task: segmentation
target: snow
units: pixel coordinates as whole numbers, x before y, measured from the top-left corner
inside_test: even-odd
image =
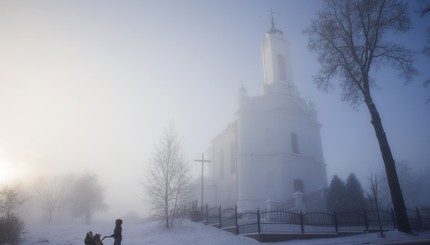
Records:
[[[126,245],[159,244],[165,245],[176,244],[190,245],[194,244],[221,245],[235,244],[236,245],[246,245],[261,244],[253,239],[223,231],[217,228],[198,223],[194,223],[187,220],[179,221],[172,229],[165,229],[158,222],[154,221],[138,224],[123,224],[123,240],[122,244]],[[21,245],[82,245],[86,233],[90,230],[94,233],[100,233],[102,237],[113,233],[114,224],[104,225],[28,225],[24,236],[25,240]],[[295,240],[266,244],[289,245],[301,245],[356,244],[401,244],[406,241],[428,241],[422,244],[430,244],[430,231],[411,234],[406,234],[396,231],[388,231],[385,238],[378,237],[378,233],[373,233],[344,237],[325,239]],[[106,245],[113,244],[113,238],[107,238],[102,242]]]

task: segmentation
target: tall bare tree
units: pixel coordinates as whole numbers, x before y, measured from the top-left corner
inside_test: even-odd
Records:
[[[342,89],[342,97],[353,105],[357,105],[364,101],[369,111],[384,163],[391,194],[392,200],[399,231],[409,232],[410,228],[403,197],[400,187],[392,153],[387,139],[379,113],[372,97],[371,90],[378,82],[370,77],[370,72],[385,65],[390,65],[398,71],[400,76],[405,82],[409,82],[417,72],[413,66],[414,56],[413,52],[389,39],[391,34],[407,31],[411,26],[406,3],[400,0],[325,0],[323,9],[305,32],[309,35],[309,49],[317,53],[321,68],[314,78],[315,83],[320,89],[327,90],[333,87],[337,81]]]
[[[154,214],[164,223],[166,228],[172,227],[178,212],[178,208],[185,204],[185,198],[188,192],[189,174],[189,169],[187,164],[182,155],[181,150],[173,124],[170,124],[168,128],[165,131],[150,163],[148,174],[145,184],[146,190],[150,197]]]

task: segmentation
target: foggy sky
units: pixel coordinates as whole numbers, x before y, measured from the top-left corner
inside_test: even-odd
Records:
[[[307,49],[307,37],[301,33],[310,24],[321,5],[319,1],[244,1],[83,1],[0,1],[0,151],[0,169],[8,169],[8,175],[1,182],[28,182],[42,174],[80,173],[91,172],[97,174],[106,188],[106,199],[112,215],[123,215],[132,209],[141,214],[144,168],[169,121],[174,121],[186,157],[192,166],[195,177],[199,177],[200,164],[193,162],[209,147],[210,141],[234,118],[240,86],[245,86],[251,96],[258,95],[263,78],[263,71],[260,48],[265,32],[270,29],[270,9],[274,10],[276,25],[290,42],[294,81],[302,97],[315,103],[319,114],[324,154],[329,180],[334,173],[345,179],[351,171],[364,181],[370,171],[379,172],[384,166],[366,107],[353,108],[347,103],[341,101],[338,90],[327,94],[316,89],[311,76],[319,70],[315,57]],[[429,164],[430,154],[430,105],[424,104],[430,95],[430,89],[422,87],[423,81],[430,76],[428,69],[429,59],[419,54],[415,67],[423,72],[412,84],[404,86],[391,69],[383,69],[373,75],[380,85],[374,96],[396,160],[408,162],[417,170]],[[417,18],[413,12],[414,30],[395,38],[419,52],[425,44],[425,28],[430,18]]]

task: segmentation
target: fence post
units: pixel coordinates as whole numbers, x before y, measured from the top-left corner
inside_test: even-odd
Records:
[[[419,210],[416,206],[416,211],[418,222],[418,226],[420,230],[422,227],[422,222],[421,217],[419,211]]]
[[[238,236],[239,232],[238,221],[238,218],[237,205],[235,205],[235,226],[236,226],[235,230],[236,228],[235,232]]]
[[[337,215],[336,211],[333,211],[334,222],[336,234],[338,231],[338,224]]]
[[[219,227],[221,230],[222,226],[222,209],[220,204],[219,209]]]
[[[301,233],[304,234],[304,220],[302,211],[300,211],[300,219]]]
[[[369,229],[368,218],[367,214],[367,210],[365,208],[364,211],[364,219],[365,225],[367,232]]]
[[[257,220],[258,234],[262,233],[261,232],[260,219],[260,212],[258,208],[257,210]]]
[[[397,226],[395,217],[393,208],[391,208],[391,214],[393,222],[394,229],[397,229]]]
[[[205,214],[206,220],[206,225],[210,224],[209,223],[208,207],[208,204],[206,204],[206,210]]]

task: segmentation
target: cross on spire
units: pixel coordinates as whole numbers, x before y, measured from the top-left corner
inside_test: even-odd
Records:
[[[274,16],[274,11],[271,9],[267,10],[270,12],[271,16],[271,29],[266,33],[271,34],[280,33],[282,36],[282,31],[281,31],[277,29],[276,29],[275,25]]]
[[[275,26],[274,17],[273,18],[274,11],[271,9],[267,10],[270,12],[271,16],[271,21],[272,27],[274,30]]]

